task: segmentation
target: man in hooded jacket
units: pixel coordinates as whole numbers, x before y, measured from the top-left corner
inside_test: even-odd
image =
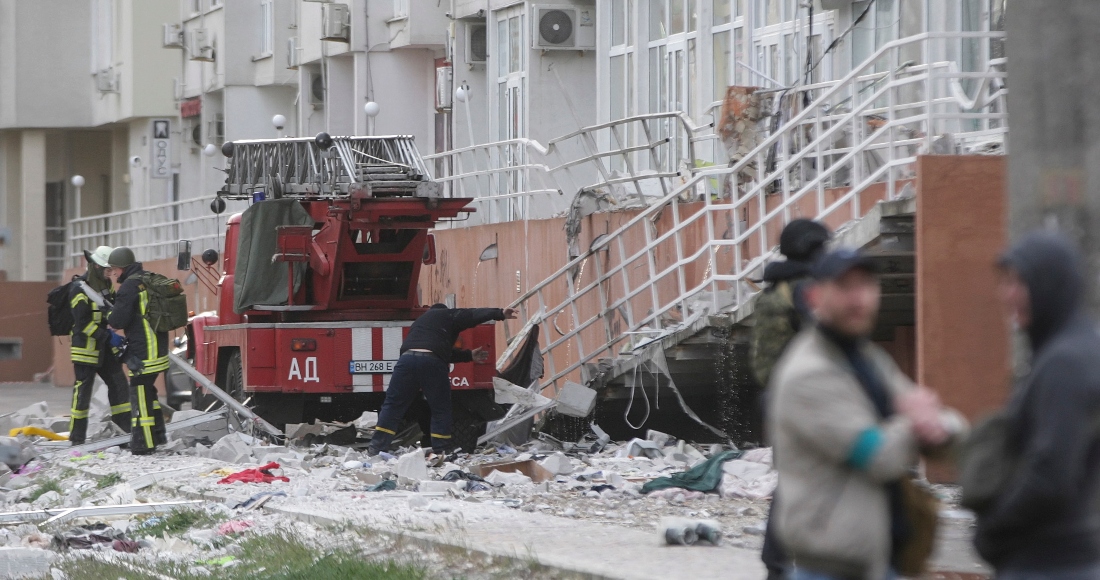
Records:
[[[979,515],[975,544],[981,556],[995,567],[998,579],[1017,580],[1037,578],[1067,580],[1100,578],[1100,520],[1095,505],[1100,469],[1100,340],[1095,321],[1085,314],[1083,306],[1086,284],[1078,252],[1063,236],[1045,232],[1030,235],[1009,250],[1001,260],[1002,276],[999,293],[1012,323],[1028,337],[1032,351],[1031,371],[1016,385],[1007,408],[1010,419],[1009,448],[1018,460],[1014,474],[990,509]]]
[[[73,445],[80,445],[85,442],[88,424],[90,403],[97,374],[105,382],[113,422],[129,434],[131,426],[130,409],[127,382],[120,363],[114,355],[114,351],[122,344],[122,338],[108,330],[105,318],[107,313],[85,290],[79,282],[84,282],[93,291],[109,300],[113,299],[110,280],[104,275],[112,248],[101,246],[92,253],[85,251],[87,270],[71,287],[69,296],[73,323],[71,338],[71,357],[74,367],[75,383],[72,402],[69,439]]]

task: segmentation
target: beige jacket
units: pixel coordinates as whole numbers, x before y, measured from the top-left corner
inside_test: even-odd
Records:
[[[774,370],[769,387],[771,391],[767,420],[779,477],[777,513],[772,514],[781,541],[795,562],[809,569],[846,578],[881,580],[889,568],[891,533],[886,483],[904,477],[918,460],[918,448],[909,420],[897,414],[882,422],[840,349],[814,327],[801,332],[791,343]],[[915,387],[881,348],[868,344],[865,352],[894,396]],[[848,462],[854,445],[864,431],[877,426],[881,435],[879,446],[864,469],[852,468]]]

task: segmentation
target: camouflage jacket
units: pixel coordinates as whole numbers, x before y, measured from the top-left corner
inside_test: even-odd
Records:
[[[777,281],[765,289],[757,299],[754,311],[755,324],[752,335],[751,350],[751,362],[754,375],[761,385],[767,386],[773,368],[788,344],[802,327],[804,315],[796,304],[796,292],[800,291],[801,279]]]

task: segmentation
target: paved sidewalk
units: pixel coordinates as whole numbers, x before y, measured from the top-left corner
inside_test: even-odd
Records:
[[[56,387],[48,383],[0,383],[0,414],[13,412],[35,403],[45,401],[48,405],[51,413],[56,416],[68,415],[72,396],[72,388]]]

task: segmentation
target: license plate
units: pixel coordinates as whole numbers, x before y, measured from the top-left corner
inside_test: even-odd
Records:
[[[350,374],[392,374],[397,361],[395,360],[363,360],[359,361],[350,361],[349,365],[350,369]]]

